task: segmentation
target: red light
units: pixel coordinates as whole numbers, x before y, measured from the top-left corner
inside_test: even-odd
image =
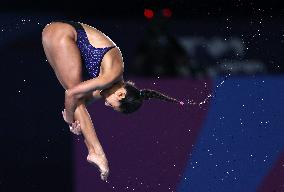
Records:
[[[164,8],[162,11],[162,13],[164,17],[168,17],[168,18],[172,16],[172,11],[168,8]]]
[[[144,9],[144,16],[149,19],[152,19],[154,15],[154,14],[153,10],[149,9]]]

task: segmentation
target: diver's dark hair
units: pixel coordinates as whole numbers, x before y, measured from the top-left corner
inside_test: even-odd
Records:
[[[181,102],[173,98],[154,90],[148,89],[143,89],[139,90],[135,85],[135,83],[129,80],[125,83],[124,89],[125,87],[126,91],[126,94],[124,98],[120,100],[120,112],[127,114],[131,113],[139,109],[143,103],[143,100],[148,100],[152,98],[154,98],[170,102],[182,104],[183,106],[183,102]]]

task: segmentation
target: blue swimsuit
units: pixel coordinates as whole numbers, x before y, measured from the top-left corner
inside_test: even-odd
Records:
[[[57,20],[53,22],[62,22],[67,23],[73,26],[75,29],[77,33],[77,45],[80,51],[84,63],[86,68],[83,72],[83,76],[84,80],[97,77],[99,75],[101,62],[104,56],[108,51],[116,46],[107,47],[103,48],[96,48],[90,44],[86,33],[84,29],[80,23],[71,21],[61,20]],[[87,70],[88,76],[87,78],[86,71],[84,71]]]

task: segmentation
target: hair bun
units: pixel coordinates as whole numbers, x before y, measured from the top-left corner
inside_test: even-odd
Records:
[[[143,90],[140,90],[139,92],[140,96],[143,96],[144,92],[143,94]]]
[[[145,90],[140,89],[142,90],[138,91],[140,92],[140,97],[144,99],[145,100],[147,100],[146,95],[146,94]]]
[[[145,100],[150,100],[148,99],[152,98],[152,94],[151,90],[146,89],[142,89],[141,91],[140,89],[140,96]]]

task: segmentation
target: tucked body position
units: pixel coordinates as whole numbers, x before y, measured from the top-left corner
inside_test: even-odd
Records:
[[[155,98],[183,105],[184,103],[154,90],[146,89],[138,89],[132,80],[124,81],[123,77],[124,67],[123,58],[120,50],[110,38],[97,29],[89,25],[78,22],[63,20],[56,20],[45,26],[42,32],[42,44],[47,59],[61,85],[65,90],[65,108],[62,112],[63,118],[69,126],[71,132],[78,135],[82,133],[88,152],[87,161],[95,165],[99,168],[101,179],[107,181],[109,173],[109,166],[106,156],[97,136],[90,115],[85,107],[97,99],[104,99],[105,106],[110,107],[116,111],[125,114],[129,114],[139,109],[145,100]]]

